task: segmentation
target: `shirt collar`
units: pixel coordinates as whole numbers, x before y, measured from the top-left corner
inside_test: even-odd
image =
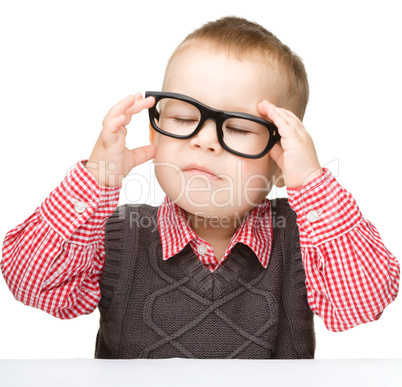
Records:
[[[243,220],[233,237],[221,261],[225,261],[232,249],[238,243],[242,243],[248,246],[256,255],[263,268],[267,268],[272,246],[272,230],[271,205],[269,199],[264,199],[261,203],[254,208]],[[187,216],[183,210],[167,196],[158,211],[158,226],[161,238],[163,259],[166,260],[174,256],[193,240],[201,240],[191,227]]]

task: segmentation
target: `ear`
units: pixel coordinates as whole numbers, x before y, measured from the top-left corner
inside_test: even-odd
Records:
[[[158,134],[152,127],[150,123],[149,125],[149,139],[151,144],[156,146],[157,144]]]

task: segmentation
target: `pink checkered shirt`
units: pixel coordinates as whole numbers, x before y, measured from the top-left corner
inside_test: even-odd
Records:
[[[23,303],[43,310],[59,318],[66,319],[90,313],[97,307],[101,296],[99,285],[105,257],[104,238],[105,222],[118,205],[121,187],[111,188],[100,187],[84,167],[83,161],[78,163],[68,174],[58,187],[51,193],[29,218],[7,233],[3,246],[3,256],[1,267],[4,277],[15,298]],[[332,331],[342,331],[363,323],[377,320],[386,306],[396,298],[399,286],[399,263],[383,244],[375,227],[363,218],[353,197],[340,185],[327,169],[322,175],[300,188],[288,189],[289,203],[297,215],[302,256],[306,275],[306,286],[310,308],[322,318],[327,328]],[[210,245],[199,238],[189,226],[184,212],[167,198],[158,211],[158,221],[163,250],[163,258],[167,259],[189,244],[202,262],[213,272],[230,257],[229,252],[236,243],[244,243],[254,251],[263,267],[267,267],[271,249],[272,225],[270,201],[266,200],[250,212],[233,237],[221,261],[217,260]]]

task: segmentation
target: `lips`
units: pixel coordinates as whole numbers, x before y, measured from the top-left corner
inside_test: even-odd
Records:
[[[192,175],[202,175],[208,177],[209,179],[216,180],[221,180],[221,178],[214,174],[212,171],[205,167],[197,165],[190,165],[182,169],[182,171]]]

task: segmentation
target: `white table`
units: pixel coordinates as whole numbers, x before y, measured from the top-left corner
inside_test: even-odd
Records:
[[[343,386],[382,386],[402,386],[402,360],[374,360],[370,359],[354,360],[198,360],[178,359],[156,360],[109,360],[87,359],[62,359],[58,360],[0,360],[0,387],[28,386],[77,387],[81,386],[114,387],[121,386],[196,387],[228,386],[232,387],[289,386]]]

